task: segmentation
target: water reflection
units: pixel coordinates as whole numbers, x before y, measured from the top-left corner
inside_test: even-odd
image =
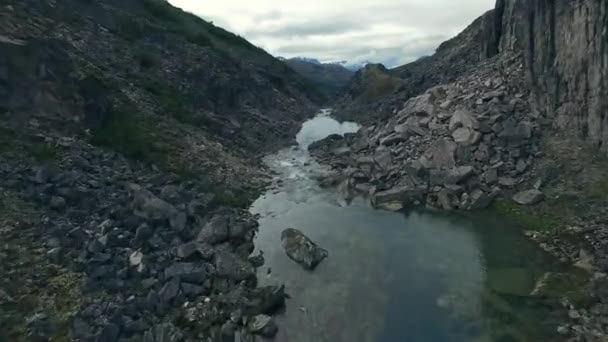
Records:
[[[358,198],[345,207],[336,192],[321,189],[314,180],[315,175],[326,171],[310,158],[305,149],[308,144],[329,134],[351,132],[359,128],[355,123],[340,124],[325,114],[305,123],[297,139],[300,145],[267,157],[266,162],[277,174],[274,185],[252,205],[251,211],[260,215],[260,230],[256,242],[257,248],[265,252],[266,267],[260,270],[260,283],[285,283],[291,298],[285,313],[280,319],[280,331],[276,341],[409,341],[413,342],[474,341],[543,341],[553,330],[544,326],[545,306],[534,300],[523,300],[520,291],[527,295],[532,291],[536,278],[546,271],[560,271],[554,263],[506,223],[491,216],[476,215],[474,219],[427,212],[404,214],[373,210],[365,199]],[[329,251],[330,255],[314,272],[307,272],[286,257],[280,245],[280,232],[287,227],[298,228]]]

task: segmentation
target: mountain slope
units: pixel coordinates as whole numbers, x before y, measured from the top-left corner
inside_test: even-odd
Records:
[[[155,341],[218,340],[272,333],[274,324],[268,317],[285,302],[284,288],[273,286],[256,288],[255,268],[263,264],[262,256],[251,257],[257,222],[246,209],[269,180],[259,156],[289,144],[301,122],[312,114],[320,99],[309,91],[307,81],[282,62],[241,38],[159,0],[4,0],[0,6],[0,233],[0,274],[0,305],[0,340]],[[264,320],[263,332],[247,328],[244,322],[255,319]]]
[[[354,74],[354,72],[339,64],[327,63],[321,63],[314,60],[299,58],[285,59],[286,64],[290,66],[295,71],[307,79],[328,98],[333,98],[341,93],[349,82]]]

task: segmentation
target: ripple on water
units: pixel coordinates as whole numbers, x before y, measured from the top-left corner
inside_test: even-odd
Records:
[[[272,188],[252,205],[251,211],[259,216],[260,229],[256,242],[257,248],[265,252],[266,266],[259,271],[260,284],[285,283],[291,296],[285,313],[279,318],[281,326],[277,341],[299,342],[304,341],[406,341],[410,342],[519,341],[551,341],[555,327],[546,305],[550,302],[529,296],[537,280],[549,271],[561,274],[564,270],[504,220],[485,214],[477,214],[467,217],[428,212],[396,213],[373,210],[364,199],[358,198],[345,207],[337,192],[319,188],[313,176],[327,171],[311,159],[306,150],[309,144],[328,135],[354,132],[360,127],[354,123],[338,123],[325,113],[304,124],[297,138],[299,146],[283,150],[266,158],[266,162],[278,175]],[[329,257],[313,272],[307,272],[287,258],[280,244],[280,232],[287,227],[298,228],[329,251]]]

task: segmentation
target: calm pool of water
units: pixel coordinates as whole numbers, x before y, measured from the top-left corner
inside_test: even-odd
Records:
[[[355,132],[359,127],[354,123],[338,123],[325,113],[305,123],[297,138],[299,146],[283,150],[266,158],[266,162],[276,173],[273,186],[252,205],[251,211],[259,215],[260,229],[256,242],[257,248],[265,253],[266,265],[260,270],[259,279],[262,284],[285,283],[290,297],[285,313],[279,317],[280,331],[276,340],[293,342],[306,341],[355,341],[462,342],[553,341],[557,317],[550,313],[557,300],[530,296],[538,280],[548,272],[566,272],[557,263],[525,238],[518,229],[501,218],[481,213],[468,216],[421,211],[404,214],[373,210],[365,199],[359,198],[347,204],[336,191],[321,189],[314,178],[325,170],[308,156],[306,148],[310,143],[333,133]],[[305,271],[287,257],[281,247],[280,234],[282,229],[296,227],[329,251],[329,257],[313,272]]]

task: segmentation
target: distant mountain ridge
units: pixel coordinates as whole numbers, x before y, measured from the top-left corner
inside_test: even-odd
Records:
[[[355,72],[353,69],[349,69],[345,65],[353,66],[345,61],[328,63],[323,63],[317,59],[313,58],[299,57],[295,57],[289,59],[281,58],[287,65],[310,82],[311,86],[317,89],[328,99],[338,96],[350,82]]]

